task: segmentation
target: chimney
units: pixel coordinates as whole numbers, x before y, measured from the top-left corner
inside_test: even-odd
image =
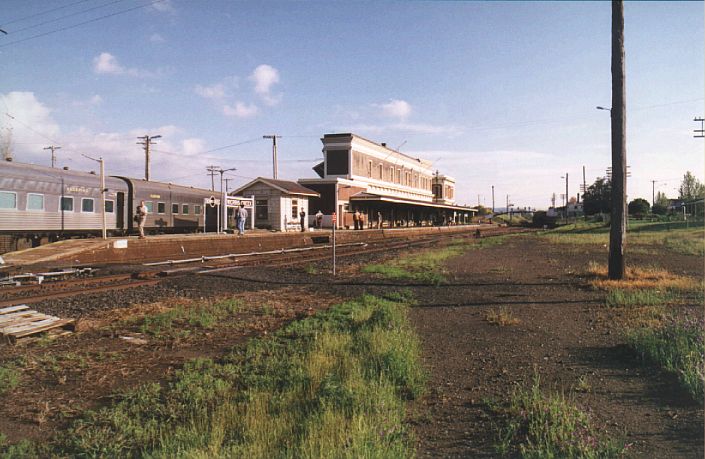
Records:
[[[64,166],[63,169],[64,170],[68,171],[69,169],[69,167],[68,166]]]
[[[387,145],[384,141],[383,143],[382,141],[381,146],[386,148],[387,146]]]

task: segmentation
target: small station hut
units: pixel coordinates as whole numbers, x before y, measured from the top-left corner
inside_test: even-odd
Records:
[[[306,214],[305,225],[307,225],[311,214],[308,203],[309,197],[320,197],[318,193],[295,182],[259,177],[232,192],[231,195],[254,196],[255,202],[255,227],[280,231],[301,231],[299,213],[303,210]],[[314,214],[317,209],[313,209]]]

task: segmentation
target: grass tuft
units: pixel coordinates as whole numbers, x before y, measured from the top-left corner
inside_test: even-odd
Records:
[[[511,326],[519,324],[521,321],[517,318],[512,315],[512,313],[505,305],[496,310],[492,309],[485,316],[485,320],[492,324],[500,326]]]
[[[20,380],[20,372],[12,366],[0,366],[0,395],[3,395],[11,391],[16,388],[19,384]]]

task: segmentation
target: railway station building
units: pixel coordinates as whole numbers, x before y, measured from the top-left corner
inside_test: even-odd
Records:
[[[311,197],[309,204],[311,209],[320,210],[327,215],[336,214],[335,222],[338,228],[349,228],[353,226],[353,213],[359,210],[365,228],[446,225],[469,223],[476,209],[457,205],[455,201],[455,179],[433,170],[431,161],[415,158],[352,133],[338,134],[325,134],[322,139],[324,160],[313,168],[319,178],[298,179],[299,184],[318,193],[318,197]]]
[[[299,215],[302,210],[307,214],[304,224],[306,227],[310,214],[309,199],[318,198],[319,193],[292,181],[281,180],[259,177],[234,191],[230,195],[254,196],[254,203],[255,227],[280,231],[302,231]]]

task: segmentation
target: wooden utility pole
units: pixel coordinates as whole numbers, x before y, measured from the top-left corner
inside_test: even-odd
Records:
[[[51,150],[51,167],[54,168],[56,160],[55,151],[61,149],[61,147],[59,146],[50,145],[50,146],[44,148],[44,150]]]
[[[625,274],[625,266],[624,253],[626,238],[626,103],[625,70],[624,25],[624,9],[623,0],[612,0],[612,56],[611,63],[612,85],[611,132],[612,160],[612,202],[610,232],[610,240],[608,266],[608,278],[614,280],[624,279]]]
[[[273,145],[272,143],[273,166],[273,179],[278,179],[277,151],[277,145],[276,141],[277,139],[282,137],[274,134],[272,135],[264,135],[263,138],[266,139],[272,139]]]
[[[212,165],[206,168],[209,173],[212,182],[211,191],[214,191],[214,177],[219,167]]]
[[[492,185],[492,212],[494,215],[495,211],[495,200],[494,185]]]
[[[136,143],[144,146],[145,154],[145,180],[150,181],[150,147],[155,139],[161,138],[161,135],[157,135],[153,136],[146,135],[138,138],[138,139],[143,141]]]

